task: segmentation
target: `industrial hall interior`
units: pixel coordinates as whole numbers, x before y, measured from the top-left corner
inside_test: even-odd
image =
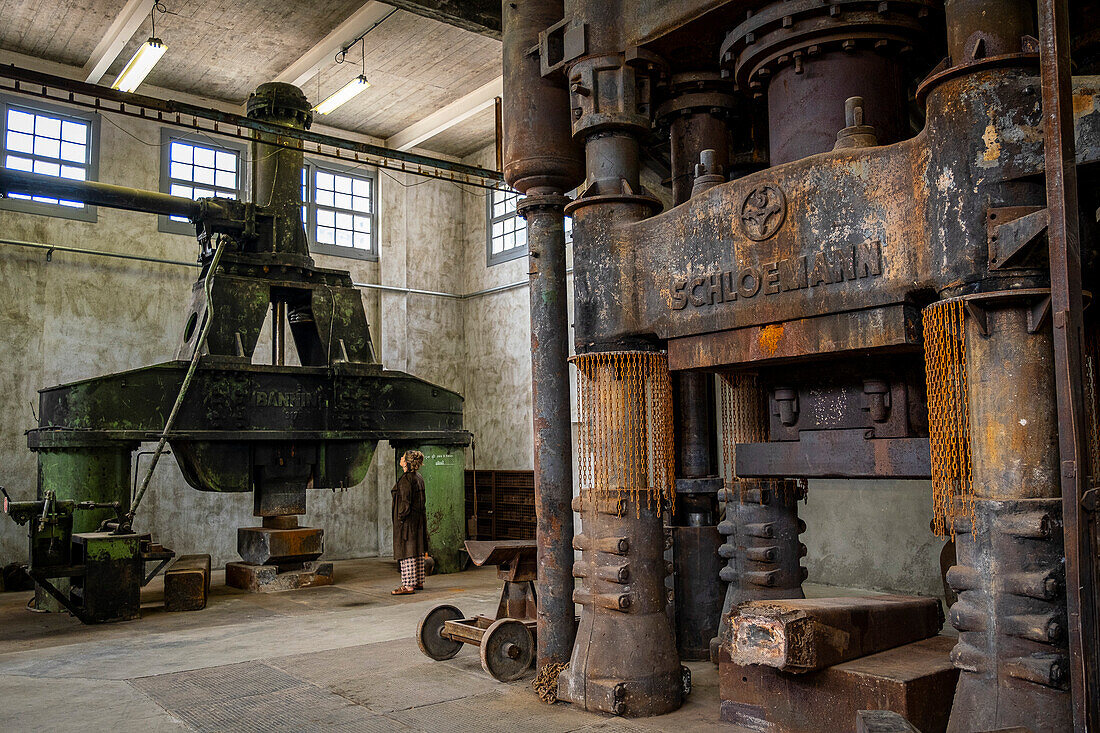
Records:
[[[1100,0],[0,0],[0,731],[623,733],[1100,733],[1100,315],[1092,301],[1100,271]]]

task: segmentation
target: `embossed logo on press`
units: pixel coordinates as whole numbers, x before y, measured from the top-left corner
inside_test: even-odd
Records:
[[[753,189],[746,195],[741,208],[740,220],[743,231],[753,241],[762,241],[771,237],[778,231],[786,216],[786,204],[785,195],[776,185],[764,184]]]

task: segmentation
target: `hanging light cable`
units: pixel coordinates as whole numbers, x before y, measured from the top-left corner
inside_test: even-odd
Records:
[[[313,111],[319,114],[327,115],[363,91],[371,86],[365,75],[365,40],[366,35],[395,13],[398,9],[394,9],[374,24],[341,50],[336,56],[335,60],[338,65],[345,62],[348,51],[358,42],[361,46],[361,73],[314,107]]]
[[[153,5],[150,12],[152,29],[150,38],[140,46],[112,85],[113,89],[125,92],[133,92],[138,88],[165,52],[166,48],[160,39],[156,37],[155,26],[155,12],[167,13],[167,8],[158,0]]]

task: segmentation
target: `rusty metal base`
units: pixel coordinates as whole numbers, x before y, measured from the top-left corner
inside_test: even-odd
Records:
[[[961,634],[951,657],[961,671],[949,730],[959,733],[1019,726],[1041,733],[1072,730],[1065,627],[1066,605],[1060,499],[1032,499],[1016,501],[976,500],[973,526],[964,520],[956,520],[958,564],[950,569],[947,578],[960,597],[951,610],[951,622]]]
[[[312,561],[303,563],[300,568],[280,571],[280,566],[270,565],[261,565],[244,562],[232,562],[226,564],[226,585],[253,592],[273,592],[333,584],[333,566],[331,562]]]
[[[245,562],[260,565],[282,565],[290,563],[302,563],[318,559],[324,552],[324,530],[320,528],[299,527],[279,528],[265,526],[238,528],[238,552]]]
[[[721,580],[728,583],[715,638],[710,641],[710,657],[712,662],[719,663],[719,645],[728,639],[730,613],[741,603],[754,600],[797,599],[805,597],[801,585],[806,577],[806,569],[799,564],[806,547],[797,539],[806,526],[798,517],[796,494],[792,491],[784,495],[762,482],[745,479],[744,499],[732,495],[726,504],[726,519],[718,525],[718,531],[727,538],[718,553],[728,564],[719,571]]]
[[[958,672],[951,663],[949,654],[954,642],[950,637],[938,636],[814,672],[802,674],[789,674],[768,667],[734,665],[723,649],[719,654],[719,680],[722,720],[747,728],[775,733],[817,733],[821,731],[854,730],[858,711],[868,709],[890,710],[901,715],[924,733],[942,733],[947,728]]]

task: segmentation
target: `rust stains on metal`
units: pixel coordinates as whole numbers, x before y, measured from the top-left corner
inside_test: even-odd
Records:
[[[758,337],[758,341],[761,353],[769,357],[774,356],[779,347],[779,345],[784,333],[784,324],[772,324],[762,328]]]

